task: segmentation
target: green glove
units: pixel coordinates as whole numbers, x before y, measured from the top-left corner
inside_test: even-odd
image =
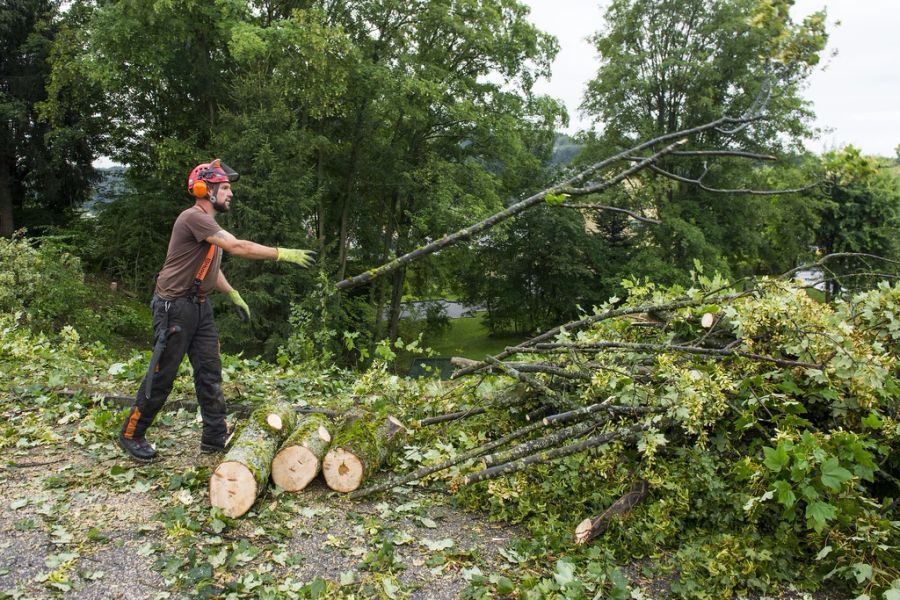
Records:
[[[249,322],[251,314],[249,307],[242,298],[237,290],[233,289],[228,292],[228,296],[235,306],[233,306],[243,322]]]
[[[299,249],[277,248],[277,256],[276,260],[280,262],[288,262],[293,263],[305,268],[309,267],[312,263],[316,253],[313,251]]]

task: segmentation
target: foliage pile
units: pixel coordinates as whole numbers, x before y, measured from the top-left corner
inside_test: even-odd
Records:
[[[555,444],[558,448],[608,431],[621,434],[598,448],[551,462],[545,450],[531,468],[475,485],[481,465],[454,467],[449,473],[466,505],[487,508],[495,518],[525,523],[536,536],[533,548],[523,548],[522,583],[534,597],[555,592],[568,597],[612,587],[614,577],[597,574],[597,565],[650,557],[669,570],[673,592],[690,597],[712,597],[779,588],[789,582],[810,590],[828,583],[863,595],[900,588],[900,521],[897,516],[900,487],[900,424],[898,354],[900,347],[900,286],[882,283],[878,288],[828,305],[813,300],[804,288],[781,280],[763,280],[745,291],[732,290],[722,280],[699,277],[691,289],[667,288],[631,281],[627,302],[599,307],[587,326],[571,326],[546,343],[524,343],[497,356],[505,360],[485,364],[495,372],[459,389],[444,407],[449,411],[489,407],[486,413],[458,422],[436,435],[439,439],[467,440],[459,449],[438,441],[425,464],[436,464],[463,450],[476,452],[485,442],[526,426],[525,415],[545,404],[555,413],[603,402],[620,409],[582,417],[582,430]],[[583,518],[599,515],[639,480],[649,482],[650,496],[626,517],[614,519],[594,549],[568,554],[572,564],[557,565],[557,577],[544,577],[535,564],[570,546],[572,531]],[[510,406],[510,385],[527,389],[526,402]],[[576,573],[579,584],[561,584],[560,570]]]
[[[524,403],[500,408],[498,398],[509,399],[510,378],[497,372],[447,386],[436,381],[407,381],[389,374],[390,347],[380,346],[375,366],[352,379],[341,371],[291,363],[298,348],[286,347],[278,367],[229,356],[224,357],[224,388],[229,401],[254,404],[265,399],[288,399],[296,405],[327,404],[331,409],[397,407],[407,420],[439,412],[488,407],[488,412],[444,425],[420,428],[390,466],[400,471],[432,465],[473,450],[524,425],[525,415],[548,401],[558,412],[612,398],[616,405],[660,412],[599,421],[590,436],[640,421],[647,429],[637,435],[483,483],[458,487],[458,498],[468,506],[487,509],[494,518],[527,524],[534,535],[506,552],[513,566],[508,573],[471,577],[470,597],[505,593],[519,587],[523,597],[625,594],[629,588],[620,566],[644,559],[651,575],[671,579],[672,591],[689,597],[718,596],[755,589],[772,590],[791,584],[811,589],[830,581],[872,595],[898,585],[897,473],[899,468],[898,362],[900,286],[885,285],[829,305],[816,302],[802,288],[780,280],[763,280],[750,289],[734,290],[700,276],[692,289],[661,288],[648,283],[628,282],[629,300],[598,307],[589,326],[563,328],[559,335],[502,354],[492,368],[518,373],[513,386],[526,390]],[[51,306],[37,268],[78,284],[77,262],[15,240],[5,245],[3,276],[19,284],[3,287],[4,314],[0,318],[0,387],[7,409],[0,447],[21,449],[73,443],[81,449],[115,457],[111,440],[121,415],[101,399],[102,394],[135,390],[146,366],[146,351],[123,359],[96,343],[83,343],[76,324],[53,336],[39,331],[38,323],[63,323],[76,305]],[[209,578],[204,555],[189,552],[210,522],[224,528],[221,515],[186,514],[168,516],[186,544],[160,559],[159,568],[178,585],[199,585],[175,575],[174,564]],[[651,495],[586,548],[572,548],[571,531],[585,517],[600,514],[638,480],[648,481]],[[455,486],[479,466],[459,463],[447,472]],[[187,364],[171,397],[191,396]],[[729,349],[727,356],[688,353],[684,347]],[[189,478],[197,488],[208,474],[204,471]],[[63,389],[88,390],[92,393],[59,394]]]
[[[28,239],[14,237],[9,239],[0,238],[0,312],[17,315],[31,327],[38,331],[55,332],[65,326],[73,326],[86,339],[117,345],[148,337],[149,311],[136,303],[125,301],[99,286],[86,281],[79,258],[66,251],[52,239],[37,247]]]

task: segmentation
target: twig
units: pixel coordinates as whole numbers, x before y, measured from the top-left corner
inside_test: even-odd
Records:
[[[416,423],[420,427],[459,420],[485,413],[487,409],[483,408],[471,408],[465,410],[436,416],[420,420]]]

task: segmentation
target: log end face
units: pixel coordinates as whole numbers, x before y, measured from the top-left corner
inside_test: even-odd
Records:
[[[715,314],[707,312],[702,315],[701,320],[701,326],[706,329],[712,327],[715,322]]]
[[[272,413],[266,416],[266,421],[270,428],[276,431],[281,431],[283,428],[283,423],[281,418],[278,414]]]
[[[344,493],[356,490],[362,483],[364,472],[363,462],[354,454],[342,448],[332,448],[325,456],[322,467],[323,475],[328,486],[333,490]]]
[[[592,518],[586,518],[575,528],[575,540],[576,544],[581,545],[589,541],[592,529]]]
[[[289,446],[278,453],[273,460],[272,467],[272,481],[287,492],[297,492],[303,490],[315,477],[319,470],[320,463],[314,454],[308,449],[302,446]]]
[[[330,434],[324,425],[320,425],[318,429],[318,435],[321,440],[327,443],[331,442],[332,439]]]
[[[233,461],[228,461],[220,464],[212,474],[209,484],[209,492],[210,504],[221,509],[225,515],[231,518],[237,518],[246,513],[252,506],[256,499],[257,493],[257,483],[252,472],[243,464]]]

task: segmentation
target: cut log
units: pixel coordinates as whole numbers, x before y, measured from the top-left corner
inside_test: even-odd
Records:
[[[577,544],[584,544],[605,531],[608,527],[612,517],[616,514],[626,514],[631,511],[633,507],[645,499],[649,492],[649,485],[647,481],[639,480],[633,484],[631,490],[622,496],[598,517],[588,518],[583,521],[575,528],[575,540]]]
[[[301,491],[313,480],[320,470],[322,460],[327,452],[332,438],[327,428],[329,421],[326,416],[319,414],[311,414],[302,418],[294,431],[285,441],[272,463],[272,479],[275,484],[289,492]]]
[[[402,423],[394,417],[374,418],[359,415],[348,421],[335,438],[331,448],[325,456],[322,469],[327,485],[332,489],[339,492],[351,492],[359,488],[363,481],[377,470],[404,436],[406,430]]]
[[[296,421],[296,414],[291,406],[285,403],[266,404],[255,410],[245,422],[241,423],[235,433],[232,445],[221,464],[217,466],[210,478],[209,487],[210,504],[221,509],[225,515],[231,518],[240,517],[248,511],[264,488],[269,478],[272,459],[279,446]],[[272,415],[277,415],[281,428],[276,430],[272,425]]]

